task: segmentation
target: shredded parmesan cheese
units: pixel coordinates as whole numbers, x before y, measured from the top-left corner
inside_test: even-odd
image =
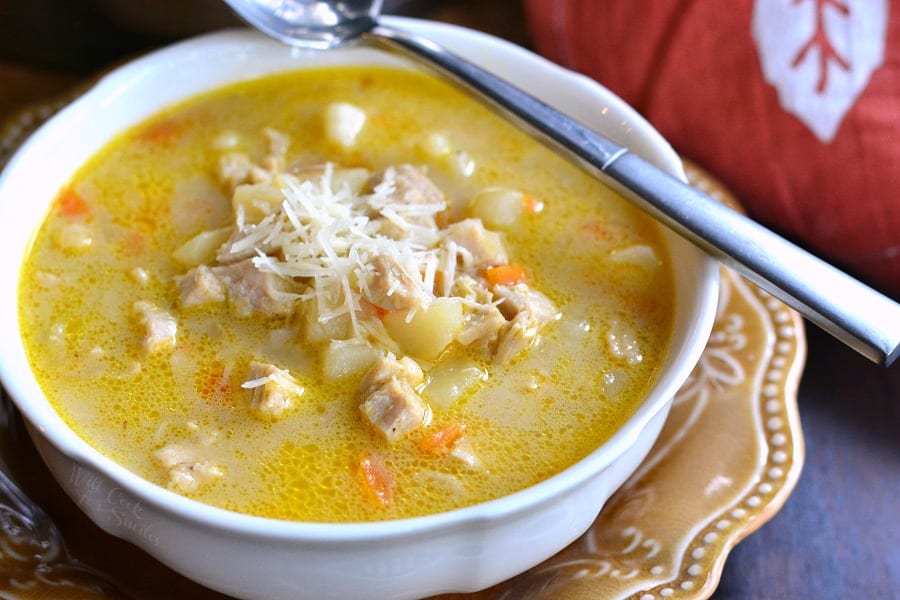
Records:
[[[241,306],[275,306],[274,315],[295,302],[307,303],[307,335],[314,340],[359,338],[393,352],[412,345],[409,328],[420,328],[423,319],[442,332],[452,325],[473,326],[473,332],[460,335],[467,345],[481,336],[487,347],[506,323],[497,310],[502,301],[483,277],[484,265],[504,264],[507,259],[500,234],[486,229],[478,217],[439,227],[447,207],[444,195],[420,168],[405,164],[390,166],[375,175],[362,168],[340,168],[329,162],[285,171],[282,164],[290,139],[274,130],[265,131],[270,147],[270,165],[255,165],[246,157],[231,155],[228,164],[240,169],[221,172],[223,183],[232,184],[234,221],[229,237],[214,254],[219,265],[234,265],[246,260],[262,274],[281,282],[278,286],[263,278],[264,288],[249,294],[246,288],[259,282],[250,282],[238,269],[226,282],[229,301],[237,297]],[[246,168],[264,168],[271,176],[260,182],[246,184]],[[458,307],[449,313],[429,314],[433,301],[452,301]],[[244,388],[253,389],[273,382],[265,379],[245,381]],[[390,317],[392,330],[380,320]],[[443,348],[430,348],[421,358]]]
[[[310,283],[300,298],[315,301],[320,323],[344,315],[349,315],[355,336],[362,335],[358,315],[372,259],[380,255],[391,255],[411,266],[410,271],[422,277],[416,283],[429,293],[435,291],[436,282],[440,281],[439,296],[450,296],[458,260],[471,264],[469,253],[450,240],[442,243],[441,231],[434,227],[417,226],[409,220],[414,217],[433,217],[447,208],[445,203],[408,204],[398,200],[394,195],[396,171],[391,167],[386,170],[382,181],[367,193],[354,194],[347,185],[334,186],[332,180],[335,166],[328,163],[319,178],[303,180],[291,174],[278,174],[272,182],[283,196],[283,202],[257,223],[245,223],[239,210],[236,215],[236,231],[220,252],[219,257],[229,263],[250,255],[256,268],[283,278],[306,280]],[[401,238],[390,237],[381,233],[383,220],[398,227],[405,233]]]

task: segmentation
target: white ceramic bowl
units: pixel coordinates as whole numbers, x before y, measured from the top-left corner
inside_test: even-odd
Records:
[[[676,269],[676,327],[661,378],[631,420],[605,444],[573,467],[531,488],[491,502],[437,515],[396,521],[352,524],[311,524],[252,517],[204,505],[147,482],[95,451],[66,426],[44,397],[29,367],[18,332],[17,285],[22,259],[53,198],[72,173],[116,133],[182,99],[231,82],[314,64],[355,63],[405,64],[396,57],[361,48],[314,53],[292,50],[249,31],[232,31],[197,38],[154,53],[110,73],[38,131],[13,158],[0,179],[0,222],[5,225],[0,241],[0,281],[7,282],[0,291],[0,368],[1,380],[23,414],[37,448],[59,482],[91,519],[108,532],[131,541],[164,563],[201,584],[241,598],[290,599],[365,598],[416,598],[449,591],[474,591],[502,581],[546,559],[570,543],[590,526],[607,498],[636,469],[658,435],[675,394],[699,358],[714,320],[719,270],[712,260],[672,234],[667,239]],[[604,88],[505,41],[458,27],[407,19],[387,19],[389,23],[432,39],[477,62],[632,149],[673,174],[683,178],[680,160],[664,140],[636,113]]]

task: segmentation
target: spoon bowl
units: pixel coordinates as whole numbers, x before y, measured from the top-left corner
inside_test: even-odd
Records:
[[[243,19],[271,37],[287,44],[310,49],[328,49],[341,45],[349,40],[356,39],[364,33],[373,29],[382,4],[382,0],[346,0],[335,2],[327,0],[284,1],[262,0],[258,2],[227,2]]]
[[[649,214],[801,313],[804,317],[875,362],[888,366],[900,355],[900,305],[890,299],[737,212],[657,168],[643,158],[554,109],[524,91],[429,40],[379,23],[382,0],[224,0],[244,20],[273,38],[299,48],[323,50],[352,42],[380,45],[416,58],[466,88],[542,139],[551,146],[628,197]]]

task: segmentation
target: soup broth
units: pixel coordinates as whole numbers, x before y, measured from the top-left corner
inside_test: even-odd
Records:
[[[35,239],[20,284],[20,320],[30,362],[45,393],[66,422],[97,450],[152,482],[215,506],[272,518],[324,522],[356,522],[432,514],[498,498],[559,473],[598,447],[630,416],[653,382],[668,343],[673,311],[671,266],[656,225],[608,189],[447,84],[417,72],[378,67],[341,67],[282,74],[232,86],[185,102],[119,136],[81,169],[58,195]]]

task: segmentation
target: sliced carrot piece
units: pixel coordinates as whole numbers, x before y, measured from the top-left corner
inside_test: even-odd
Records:
[[[440,456],[448,454],[465,433],[465,424],[454,423],[440,429],[420,439],[418,445],[419,448],[423,453],[434,456]]]
[[[583,236],[592,241],[610,242],[614,240],[616,236],[616,232],[612,229],[610,225],[599,220],[591,220],[584,223],[580,228],[580,232]]]
[[[136,231],[129,231],[123,238],[120,243],[120,245],[128,256],[138,256],[142,254],[145,248],[146,242],[145,237]]]
[[[178,123],[171,121],[164,121],[151,125],[138,133],[138,137],[143,140],[149,142],[167,145],[175,141],[181,133],[181,128]]]
[[[525,194],[523,198],[523,204],[526,212],[533,214],[538,214],[544,210],[544,203],[533,196]]]
[[[360,298],[359,302],[360,304],[362,314],[365,316],[373,315],[379,319],[383,318],[389,311],[371,302],[364,298]]]
[[[365,453],[359,460],[357,464],[357,478],[363,491],[375,502],[384,507],[389,506],[393,500],[394,492],[394,485],[393,478],[383,458],[375,453]]]
[[[57,200],[60,211],[64,216],[71,218],[86,217],[90,212],[90,207],[87,202],[80,194],[69,188],[61,192]]]
[[[507,265],[499,265],[487,268],[485,271],[485,277],[490,285],[510,285],[525,281],[529,278],[527,270],[521,265],[513,264]]]
[[[220,404],[224,404],[231,399],[233,392],[233,388],[231,380],[231,370],[222,363],[215,362],[197,371],[195,375],[194,387],[197,392],[202,398],[208,402]]]

